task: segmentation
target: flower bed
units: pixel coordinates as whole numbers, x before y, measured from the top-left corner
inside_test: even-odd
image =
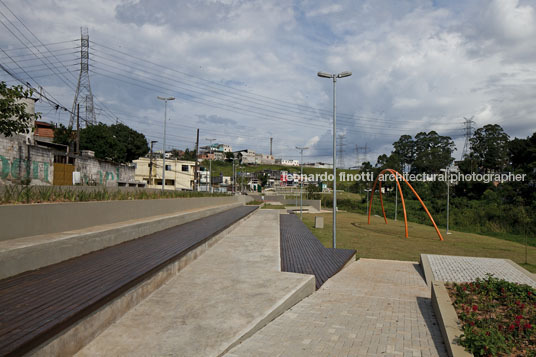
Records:
[[[476,356],[536,356],[536,289],[529,286],[512,283],[489,276],[485,279],[478,279],[474,282],[457,284],[453,283],[446,284],[453,305],[462,324],[463,334],[460,339],[460,344]]]

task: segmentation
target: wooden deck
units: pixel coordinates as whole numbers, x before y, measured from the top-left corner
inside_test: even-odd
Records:
[[[0,356],[20,355],[30,351],[87,315],[96,310],[180,257],[255,210],[257,206],[242,206],[137,239],[36,270],[20,274],[0,281]]]
[[[316,289],[320,288],[327,280],[341,270],[348,261],[355,255],[356,250],[325,248],[300,219],[297,215],[291,214],[286,214],[280,216],[281,248],[281,266],[282,271],[314,275],[316,280]]]

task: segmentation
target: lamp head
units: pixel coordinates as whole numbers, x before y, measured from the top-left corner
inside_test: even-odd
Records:
[[[345,71],[340,73],[336,76],[339,78],[342,78],[347,77],[352,75],[352,72],[348,71]]]
[[[333,75],[325,72],[319,72],[317,73],[318,77],[327,78],[333,78]]]

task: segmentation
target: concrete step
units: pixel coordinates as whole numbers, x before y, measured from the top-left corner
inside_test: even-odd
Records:
[[[185,210],[137,219],[127,220],[115,223],[56,233],[52,233],[0,241],[0,280],[26,271],[33,270],[115,245],[198,219],[206,217],[242,205],[242,203],[232,203]]]

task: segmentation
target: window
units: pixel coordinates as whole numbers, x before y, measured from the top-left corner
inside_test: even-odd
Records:
[[[182,165],[181,168],[182,172],[189,172],[189,166],[187,165]]]
[[[165,168],[166,171],[171,171],[171,165],[166,165]]]

